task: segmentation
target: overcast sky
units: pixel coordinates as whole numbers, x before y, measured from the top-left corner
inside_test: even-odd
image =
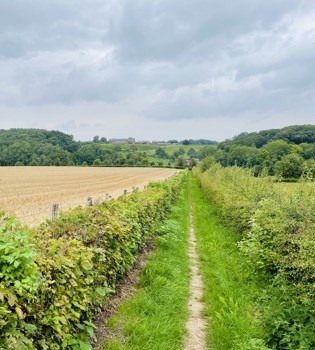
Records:
[[[74,135],[76,140],[89,140],[95,135],[108,137],[133,137],[152,140],[196,138],[206,138],[220,141],[245,131],[254,131],[296,124],[315,124],[315,2],[310,0],[173,0],[11,0],[0,2],[0,128],[24,127],[57,129]]]

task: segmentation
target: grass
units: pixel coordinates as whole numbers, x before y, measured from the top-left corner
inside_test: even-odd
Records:
[[[159,235],[156,239],[155,244],[156,249],[150,256],[147,264],[141,274],[139,283],[135,295],[121,304],[117,314],[109,320],[108,325],[111,334],[116,335],[106,340],[105,344],[99,346],[98,349],[105,350],[141,350],[178,350],[183,348],[185,332],[185,324],[187,317],[187,304],[189,293],[189,261],[187,253],[188,247],[189,206],[187,180],[179,198],[172,210],[168,219],[164,225],[159,228]]]
[[[181,148],[185,149],[186,154],[190,148],[194,148],[197,152],[201,149],[207,147],[216,147],[216,145],[198,145],[194,144],[190,145],[166,145],[144,144],[136,144],[136,150],[140,152],[145,152],[149,155],[154,155],[156,149],[161,147],[162,148],[170,155],[171,155],[176,151],[177,151]],[[126,152],[127,153],[131,151],[131,146],[133,145],[127,144],[121,144],[120,147],[122,152]],[[116,149],[114,148],[118,146],[117,145],[111,144],[102,144],[101,146],[105,149]]]
[[[193,178],[192,189],[194,208],[194,220],[200,260],[200,266],[205,288],[204,293],[204,301],[206,305],[205,314],[207,321],[207,341],[210,348],[216,350],[228,350],[265,349],[261,339],[262,335],[258,324],[255,320],[258,316],[254,301],[260,291],[259,287],[251,276],[251,270],[247,263],[245,258],[239,251],[237,247],[238,237],[236,233],[222,225],[214,207],[205,197],[198,185],[197,180]]]

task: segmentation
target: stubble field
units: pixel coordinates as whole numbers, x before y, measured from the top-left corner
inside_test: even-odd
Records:
[[[133,187],[137,187],[141,189],[151,181],[159,181],[171,176],[179,170],[172,169],[152,168],[100,168],[68,167],[0,167],[0,209],[17,216],[20,221],[33,227],[48,218],[51,218],[51,209],[53,203],[58,203],[61,210],[65,210],[80,205],[85,205],[87,197],[92,197],[94,202],[105,200],[107,192],[113,198],[120,196],[124,190],[131,191]]]

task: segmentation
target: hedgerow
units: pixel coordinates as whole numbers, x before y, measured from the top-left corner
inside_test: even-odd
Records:
[[[0,350],[44,349],[55,350],[61,349],[86,350],[91,349],[89,339],[94,337],[92,320],[105,304],[108,296],[112,292],[127,270],[131,268],[141,248],[154,233],[157,227],[165,217],[177,195],[183,175],[179,175],[166,182],[150,184],[144,192],[134,190],[129,196],[123,196],[116,200],[106,201],[93,207],[85,208],[79,207],[61,214],[58,220],[45,222],[37,228],[31,230],[23,226],[14,219],[2,213],[0,219]]]
[[[234,227],[240,232],[240,247],[248,259],[248,263],[252,265],[255,273],[260,276],[264,291],[257,301],[260,308],[260,318],[264,325],[266,333],[266,342],[271,349],[315,349],[315,313],[314,309],[315,295],[315,192],[314,183],[301,184],[299,191],[289,194],[274,187],[269,178],[254,178],[250,172],[237,167],[223,168],[218,165],[214,165],[208,170],[203,172],[197,171],[201,186],[210,199],[215,202],[225,222]]]

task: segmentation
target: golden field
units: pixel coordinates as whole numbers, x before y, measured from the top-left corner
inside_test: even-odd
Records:
[[[85,205],[87,197],[92,197],[94,202],[105,200],[107,192],[113,198],[122,195],[124,190],[131,191],[133,187],[137,187],[141,189],[151,181],[155,181],[164,180],[179,171],[175,169],[149,168],[105,168],[71,167],[0,167],[0,209],[8,213],[16,215],[20,221],[34,227],[46,219],[51,217],[52,203],[58,203],[61,210],[65,210],[80,205]]]

